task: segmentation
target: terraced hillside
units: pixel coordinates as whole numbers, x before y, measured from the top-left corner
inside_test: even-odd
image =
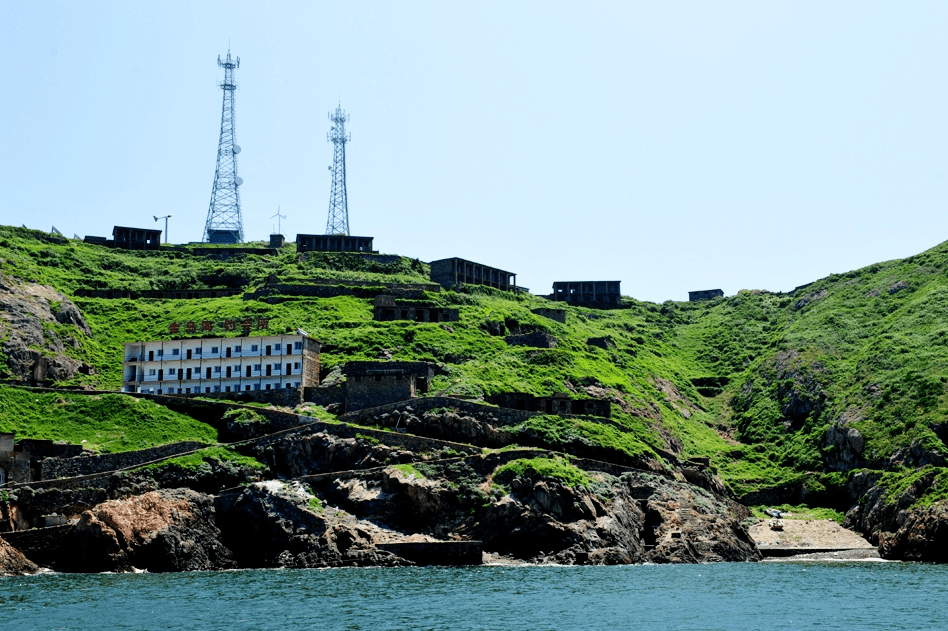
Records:
[[[822,279],[788,294],[753,290],[710,302],[652,304],[625,298],[621,309],[604,311],[568,306],[565,325],[532,313],[533,309],[553,306],[543,298],[473,286],[427,294],[426,301],[461,310],[458,323],[373,322],[371,296],[386,283],[429,283],[426,264],[406,257],[318,253],[300,257],[291,244],[274,256],[245,256],[223,262],[175,248],[132,254],[18,228],[0,226],[0,379],[18,380],[16,357],[32,349],[64,367],[61,385],[118,390],[123,342],[170,338],[168,323],[267,317],[271,331],[302,328],[325,344],[323,377],[348,360],[385,358],[432,361],[439,365],[431,392],[482,399],[494,393],[516,390],[540,395],[562,392],[611,400],[615,424],[608,429],[576,419],[537,416],[525,430],[546,436],[550,445],[579,440],[667,461],[706,455],[735,496],[749,503],[804,503],[853,512],[849,518],[877,540],[897,530],[896,513],[944,504],[948,469],[948,392],[948,245],[942,244],[920,255]],[[248,293],[267,285],[306,285],[319,281],[363,281],[361,294],[322,298],[274,292],[254,301],[239,295],[201,299],[116,299],[84,297],[81,290],[180,291],[239,289]],[[504,336],[540,331],[556,338],[555,348],[508,345]],[[19,415],[0,411],[0,430],[26,430]]]

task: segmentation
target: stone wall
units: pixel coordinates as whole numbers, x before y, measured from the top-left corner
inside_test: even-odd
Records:
[[[557,343],[557,339],[553,336],[547,333],[540,331],[536,331],[531,333],[507,336],[505,340],[507,344],[512,346],[521,345],[537,348],[556,348]]]
[[[359,375],[347,377],[345,389],[345,407],[347,411],[358,410],[411,399],[415,393],[415,378],[413,374],[395,374]]]
[[[353,296],[361,298],[373,298],[382,294],[393,294],[400,298],[413,299],[425,299],[428,285],[410,286],[395,286],[382,283],[368,283],[358,286],[354,286],[347,284],[291,284],[281,283],[262,287],[254,292],[244,294],[244,300],[258,300],[270,303],[282,302],[287,297],[301,296],[323,298],[330,298],[340,296]]]
[[[566,309],[539,308],[531,310],[534,314],[554,320],[561,323],[566,323]]]
[[[95,456],[72,458],[46,458],[39,463],[41,480],[45,480],[94,474],[137,466],[150,462],[197,450],[208,446],[202,443],[190,441],[177,443],[141,450]]]
[[[689,291],[689,302],[712,300],[724,296],[724,292],[720,289],[691,291]]]
[[[339,418],[346,422],[361,423],[372,420],[385,414],[397,410],[410,409],[415,415],[420,415],[427,411],[438,408],[452,409],[477,418],[482,418],[492,417],[492,423],[499,425],[512,425],[520,423],[533,416],[535,412],[485,405],[448,397],[428,397],[413,399],[366,409],[347,412]]]
[[[156,291],[132,291],[117,289],[78,289],[73,293],[77,297],[82,297],[112,299],[199,299],[214,298],[238,295],[244,292],[238,289],[190,290],[186,291],[178,290]]]
[[[70,524],[65,525],[2,533],[2,538],[29,559],[38,565],[49,568],[56,560],[64,539],[74,526]]]
[[[345,384],[339,384],[334,386],[307,387],[303,389],[303,401],[307,403],[312,403],[324,407],[335,404],[338,405],[343,405],[345,401]]]
[[[418,542],[382,543],[375,545],[378,549],[390,552],[404,559],[410,560],[418,565],[456,566],[461,565],[478,565],[482,563],[483,546],[481,541],[445,541],[443,542]]]

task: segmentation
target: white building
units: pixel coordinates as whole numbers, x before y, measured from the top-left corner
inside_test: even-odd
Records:
[[[251,337],[208,338],[126,343],[124,352],[123,391],[157,394],[174,394],[179,395],[260,391],[279,389],[296,389],[318,385],[320,343],[303,334]]]

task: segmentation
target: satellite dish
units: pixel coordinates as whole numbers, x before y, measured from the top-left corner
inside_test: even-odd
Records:
[[[235,144],[233,147],[233,152],[234,154],[238,154],[242,151],[241,150],[240,146]]]
[[[235,178],[235,183],[238,187],[239,186],[243,184],[243,179],[239,176]]]

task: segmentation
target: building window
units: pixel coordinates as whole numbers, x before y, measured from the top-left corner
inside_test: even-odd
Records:
[[[205,393],[209,393],[211,392],[211,388],[210,387],[206,387],[205,392]]]
[[[192,393],[191,392],[191,388],[189,387],[185,389],[185,393],[188,394]],[[180,390],[179,391],[180,393]]]
[[[301,350],[303,347],[303,343],[300,341],[294,343],[294,348],[298,350]]]
[[[295,387],[298,388],[300,387],[300,382],[295,382]]]
[[[155,376],[156,374],[156,369],[149,369],[149,376]]]
[[[266,384],[265,388],[266,390],[270,390],[271,388],[270,384]]]
[[[258,345],[252,345],[251,348],[251,352],[257,352],[258,350]]]
[[[202,347],[197,347],[195,350],[195,354],[199,354],[198,355],[202,354]]]
[[[158,357],[162,357],[163,355],[163,349],[159,349],[158,351],[157,349],[157,355]]]
[[[180,354],[180,350],[178,349],[172,349],[172,356],[179,356]]]
[[[277,351],[280,351],[281,349],[281,344],[278,343],[274,345],[274,349]]]
[[[215,346],[213,348],[212,346],[211,353],[213,354],[217,354],[219,351],[219,347]]]
[[[181,394],[182,393],[182,389],[180,388],[178,388],[177,391],[178,394]]]
[[[261,371],[261,364],[254,364],[253,369],[254,371],[259,372]]]
[[[256,391],[260,390],[260,384],[254,384],[253,387],[254,390]]]
[[[250,384],[245,386],[245,391],[249,391],[251,388]]]
[[[162,394],[162,390],[160,387],[157,391],[157,394]]]
[[[234,352],[239,353],[241,352],[242,347],[239,345],[238,345],[234,347]]]
[[[299,362],[295,362],[294,365],[294,370],[299,370],[300,368],[300,364]]]
[[[214,373],[220,373],[221,371],[221,367],[219,366],[215,366],[214,369]]]
[[[175,376],[176,374],[176,369],[174,368],[169,368],[168,370],[169,376]]]

